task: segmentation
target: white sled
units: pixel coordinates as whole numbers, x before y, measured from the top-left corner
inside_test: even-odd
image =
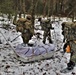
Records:
[[[3,33],[0,31],[0,32],[6,41],[12,49],[14,52],[16,56],[20,56],[16,58],[19,60],[20,60],[27,63],[28,62],[39,61],[43,59],[47,59],[52,57],[54,55],[55,51],[53,50],[55,50],[55,46],[52,44],[42,44],[38,43],[38,44],[32,47],[28,46],[25,46],[21,44],[16,47],[16,49],[12,46],[11,42],[7,40]]]
[[[49,44],[42,46],[28,47],[24,47],[20,45],[18,45],[15,51],[16,53],[19,57],[17,59],[22,61],[25,62],[31,62],[38,61],[50,58],[53,56],[55,51],[54,52],[54,48],[55,48],[53,44],[51,44],[47,45]]]

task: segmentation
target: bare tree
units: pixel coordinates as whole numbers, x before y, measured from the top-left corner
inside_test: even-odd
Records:
[[[46,12],[47,0],[43,0],[44,7],[43,11],[43,15],[46,16]]]
[[[36,1],[34,0],[32,0],[31,7],[31,12],[32,20],[31,18],[33,27],[34,29],[34,25],[35,15],[35,5]]]
[[[22,3],[23,7],[22,5],[23,9],[23,12],[25,18],[26,9],[25,2],[25,0],[23,0],[23,5]]]

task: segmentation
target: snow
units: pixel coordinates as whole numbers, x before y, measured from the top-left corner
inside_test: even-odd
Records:
[[[54,30],[51,30],[52,34],[52,39],[55,45],[56,49],[55,49],[56,51],[52,58],[47,60],[38,61],[38,62],[29,63],[25,63],[21,61],[17,60],[17,58],[14,52],[10,46],[5,44],[7,44],[7,43],[5,39],[4,38],[0,32],[0,39],[3,44],[0,44],[0,75],[73,75],[72,73],[74,72],[76,75],[76,67],[74,67],[74,70],[73,70],[68,73],[62,73],[59,71],[67,67],[67,63],[69,62],[70,57],[70,53],[62,53],[63,49],[62,50],[64,43],[62,42],[63,36],[61,34],[62,30],[61,29],[61,23],[67,20],[65,19],[67,18],[61,18],[62,20],[63,21],[55,22],[52,24],[54,28]],[[4,35],[8,41],[11,41],[19,35],[21,35],[21,33],[19,32],[17,33],[14,29],[14,33],[13,30],[7,30],[0,28],[0,30]],[[23,43],[21,36],[18,37],[18,38],[11,43],[13,47],[17,46],[19,44]],[[38,30],[36,31],[35,29],[35,32],[40,32],[43,36],[43,32],[42,30]],[[32,40],[36,38],[36,35],[35,37],[34,35]],[[61,49],[58,51],[56,50]],[[71,21],[70,18],[69,20]],[[1,21],[0,22],[2,25]]]

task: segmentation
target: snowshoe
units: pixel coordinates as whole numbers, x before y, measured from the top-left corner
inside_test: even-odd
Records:
[[[73,61],[70,61],[67,65],[67,69],[70,70],[72,70],[74,68],[75,64]]]
[[[71,72],[74,68],[75,64],[73,61],[71,61],[67,64],[67,68],[64,69],[59,72],[63,73],[67,73]]]
[[[68,73],[72,71],[73,69],[73,67],[70,67],[66,68],[60,71],[62,73]]]
[[[71,70],[75,67],[72,65],[66,68],[69,70]]]

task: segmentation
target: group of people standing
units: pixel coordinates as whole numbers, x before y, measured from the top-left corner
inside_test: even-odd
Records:
[[[64,43],[66,39],[66,42],[63,48],[64,50],[64,52],[68,52],[72,54],[71,55],[69,63],[67,65],[69,70],[73,69],[74,65],[75,67],[76,58],[76,54],[75,56],[76,50],[76,23],[74,22],[68,23],[70,22],[66,22],[62,23],[62,28],[63,32],[62,33],[64,36],[64,41],[63,41]],[[31,20],[31,16],[27,16],[27,18],[26,19],[22,19],[22,18],[16,21],[14,21],[14,23],[16,26],[16,30],[21,32],[22,34],[23,42],[26,44],[28,44],[29,40],[31,39],[34,34],[34,30]],[[49,43],[53,43],[51,39],[51,31],[49,30],[54,29],[52,26],[52,24],[50,20],[51,19],[42,20],[42,18],[40,18],[37,20],[41,22],[40,23],[41,27],[44,32],[43,38],[43,42],[45,45],[46,41],[46,38],[48,38]],[[66,51],[67,50],[69,51]]]

